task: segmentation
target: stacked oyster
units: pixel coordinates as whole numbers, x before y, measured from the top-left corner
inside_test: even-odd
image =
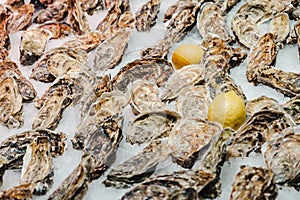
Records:
[[[4,190],[0,195],[0,199],[32,199],[36,195],[45,195],[49,199],[85,199],[93,182],[98,182],[97,188],[111,187],[110,191],[118,191],[118,197],[124,199],[190,199],[217,198],[222,193],[220,184],[231,184],[230,199],[275,199],[282,185],[299,190],[300,171],[299,104],[298,73],[285,71],[274,66],[279,49],[288,44],[300,46],[299,14],[300,2],[293,0],[261,0],[235,1],[176,0],[164,11],[165,1],[148,0],[138,7],[134,1],[124,0],[42,0],[26,3],[22,0],[6,0],[0,7],[1,46],[0,57],[0,86],[1,92],[0,110],[0,122],[9,134],[0,144],[0,178],[6,184],[5,175],[10,169],[19,170],[20,176],[18,184]],[[247,121],[239,128],[235,130],[207,120],[208,106],[217,95],[233,90],[243,101],[247,108]],[[198,38],[205,53],[200,63],[194,64],[175,70],[169,60],[171,49],[191,34]],[[231,77],[231,68],[239,68],[241,64],[247,64],[245,76],[250,83],[267,85],[291,99],[281,104],[275,99],[265,96],[249,100],[239,84]],[[261,156],[265,162],[265,166],[242,166],[233,182],[225,182],[221,177],[223,163],[238,157],[246,158],[254,154]],[[158,41],[151,46],[144,46],[133,60],[128,58],[136,35],[149,36],[160,19],[165,26]],[[64,162],[64,157],[56,158],[63,155],[66,149],[66,143],[70,144],[68,152],[77,151],[81,156],[60,182],[55,178],[59,162]],[[69,120],[66,113],[73,110],[77,114],[73,131],[62,133]],[[20,39],[18,57],[15,61],[11,52],[16,49],[9,42],[19,33]],[[23,109],[33,102],[37,108],[31,121]],[[269,27],[267,33],[260,31],[260,25],[266,21]],[[226,20],[229,12],[234,13],[231,23],[231,31]],[[95,28],[87,21],[91,16],[98,24]],[[123,151],[131,151],[125,158],[119,158]],[[39,97],[40,85],[46,86]],[[97,13],[103,13],[104,17],[96,19]],[[54,42],[60,43],[52,48]],[[237,11],[230,10],[238,7]]]

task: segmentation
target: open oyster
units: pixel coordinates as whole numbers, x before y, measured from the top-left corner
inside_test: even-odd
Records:
[[[132,144],[139,144],[143,143],[148,142],[154,139],[166,136],[168,136],[173,127],[176,123],[176,122],[180,120],[180,115],[177,113],[173,111],[167,110],[155,110],[144,113],[142,113],[135,118],[133,122],[130,123],[126,134],[126,140]]]
[[[107,186],[113,186],[117,188],[121,188],[128,187],[132,184],[137,183],[143,181],[147,177],[151,175],[155,170],[157,164],[165,160],[169,157],[170,151],[169,145],[164,141],[153,141],[147,146],[141,152],[117,166],[113,168],[107,176],[107,179],[103,182]]]
[[[142,32],[149,31],[151,28],[156,22],[157,16],[159,12],[161,0],[149,0],[144,4],[143,4],[141,8],[137,11],[135,15],[136,20],[136,24],[135,24],[137,31]]]
[[[20,184],[22,185],[33,184],[34,186],[33,194],[39,195],[43,195],[47,192],[53,181],[53,169],[52,158],[50,150],[51,149],[51,145],[47,136],[43,137],[39,137],[35,138],[33,142],[28,146],[25,154],[23,158],[23,164],[22,171],[20,179]]]
[[[34,5],[32,4],[25,4],[17,8],[13,9],[7,20],[7,29],[8,33],[14,33],[18,31],[22,30],[32,24],[32,18],[34,11]]]
[[[274,172],[275,178],[276,183],[285,184],[292,186],[299,190],[300,186],[299,182],[300,176],[300,157],[299,153],[300,145],[300,136],[298,127],[294,127],[283,130],[282,134],[273,141],[268,142],[265,150],[263,153],[265,162],[268,168]]]
[[[273,200],[276,198],[277,194],[277,190],[274,179],[274,175],[271,170],[265,169],[258,167],[242,166],[239,173],[236,176],[235,181],[233,184],[231,193],[230,198],[230,200],[241,199],[266,199]]]
[[[30,65],[34,63],[43,53],[45,49],[47,43],[51,36],[51,32],[42,29],[38,29],[36,28],[34,29],[30,29],[23,32],[22,35],[20,47],[20,60],[21,64],[26,65]]]
[[[120,70],[117,75],[116,74],[112,81],[114,91],[115,90],[119,90],[123,92],[127,91],[127,86],[135,81],[139,79],[155,82],[159,87],[164,85],[173,72],[174,70],[171,64],[167,60],[163,59],[142,59],[140,60],[136,60],[127,64],[127,65],[120,69]]]

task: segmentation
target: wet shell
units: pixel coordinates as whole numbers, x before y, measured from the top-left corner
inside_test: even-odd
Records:
[[[20,48],[20,61],[22,65],[30,65],[34,63],[40,57],[41,57],[45,49],[47,43],[51,36],[51,32],[41,29],[29,29],[31,30],[24,31],[22,34]]]
[[[103,182],[107,186],[113,186],[117,188],[121,188],[128,187],[132,184],[137,183],[143,181],[147,177],[151,175],[155,170],[157,164],[167,159],[169,155],[170,151],[168,144],[166,142],[158,141],[153,141],[147,146],[139,153],[131,158],[113,168],[107,176],[107,179]]]
[[[200,83],[204,81],[204,70],[202,66],[200,65],[195,65],[197,64],[193,65],[186,66],[172,74],[168,80],[162,92],[161,97],[162,100],[171,100],[177,98],[179,93],[183,88],[195,85],[195,84]]]
[[[150,30],[152,26],[154,26],[156,22],[157,16],[159,12],[161,0],[149,0],[137,11],[135,15],[136,17],[136,24],[135,24],[137,31],[141,32],[145,32]]]
[[[180,118],[179,114],[173,111],[165,110],[155,110],[157,111],[152,111],[138,115],[131,124],[130,123],[126,134],[126,140],[132,144],[140,144],[151,141],[154,139],[166,136],[168,136],[173,127],[176,122],[180,120]]]
[[[34,22],[40,24],[50,21],[59,21],[66,17],[68,11],[69,3],[67,0],[56,0],[52,2],[54,3],[49,4],[46,8],[39,12],[37,16],[35,17]]]
[[[195,160],[196,160],[201,149],[202,149],[211,142],[212,138],[222,130],[222,127],[218,124],[202,120],[186,119],[188,120],[183,120],[178,123],[172,130],[169,135],[168,142],[171,148],[171,153],[174,162],[185,168],[191,168],[194,164]]]
[[[145,81],[141,80],[136,80],[132,85],[129,90],[130,96],[130,102],[133,112],[136,114],[148,112],[152,110],[159,109],[163,108],[166,105],[160,100],[159,95],[159,90],[157,86],[154,82]]]
[[[12,14],[8,17],[7,24],[7,29],[8,33],[14,33],[18,31],[22,30],[32,24],[32,18],[34,10],[34,5],[32,4],[25,4],[19,7],[20,8],[13,9]]]
[[[33,193],[37,195],[43,195],[47,192],[53,181],[53,167],[52,158],[50,150],[51,146],[48,140],[48,137],[37,137],[31,144],[27,146],[26,152],[23,158],[23,165],[20,180],[20,185],[29,184],[33,184],[35,188],[34,189]]]
[[[258,167],[242,166],[239,172],[236,176],[235,180],[233,184],[231,193],[230,198],[230,200],[247,199],[268,199],[273,200],[276,198],[277,194],[277,190],[274,179],[274,175],[271,170],[265,169]]]
[[[115,90],[119,90],[123,92],[127,92],[127,86],[137,80],[140,79],[151,81],[155,82],[159,87],[164,85],[173,72],[174,70],[171,64],[167,60],[163,59],[143,59],[139,60],[136,60],[127,64],[127,65],[123,67],[113,79],[112,82],[114,91]]]
[[[300,140],[299,127],[285,129],[281,135],[273,141],[269,142],[266,147],[265,151],[263,153],[265,162],[268,168],[272,170],[275,175],[275,179],[276,183],[285,184],[292,186],[299,190],[300,186],[299,182],[300,172]]]
[[[269,23],[270,28],[269,32],[274,34],[276,42],[284,42],[288,36],[290,31],[290,23],[289,16],[285,13],[279,13],[275,15],[270,22],[270,25]]]
[[[39,29],[47,30],[51,32],[52,33],[51,38],[52,39],[60,39],[66,36],[68,36],[71,31],[71,26],[66,23],[50,23],[52,22],[48,23],[38,26]]]

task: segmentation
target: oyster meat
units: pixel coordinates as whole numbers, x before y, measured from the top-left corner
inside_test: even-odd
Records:
[[[264,151],[263,154],[265,162],[268,168],[273,171],[275,180],[276,183],[285,184],[292,186],[299,190],[300,186],[299,182],[300,176],[300,154],[299,156],[300,140],[299,127],[293,127],[283,130],[282,134],[273,141],[268,142]]]
[[[168,79],[174,71],[174,70],[171,64],[167,60],[163,59],[142,59],[140,60],[136,60],[127,64],[127,65],[120,69],[120,71],[114,77],[112,81],[114,91],[115,90],[119,90],[123,92],[127,92],[127,86],[135,81],[139,79],[155,82],[159,87],[164,85]]]
[[[188,120],[181,120],[170,132],[168,140],[168,144],[170,145],[172,158],[174,162],[181,166],[185,168],[191,168],[196,160],[200,151],[207,145],[211,142],[212,138],[222,130],[222,126],[217,123],[210,122],[202,120],[186,119]]]
[[[52,158],[50,150],[51,149],[51,145],[47,136],[43,137],[39,137],[35,138],[33,142],[28,146],[25,154],[23,158],[23,164],[22,171],[20,179],[20,184],[22,185],[33,184],[34,186],[33,194],[40,195],[44,195],[52,184],[53,180],[53,175],[54,171],[52,162]]]
[[[12,10],[12,12],[9,16],[7,20],[7,24],[6,26],[8,33],[14,33],[18,31],[22,30],[32,24],[32,18],[34,11],[34,5],[32,4],[25,4],[17,8]]]
[[[132,184],[142,182],[145,178],[149,176],[154,172],[156,167],[158,163],[163,161],[168,158],[170,153],[170,149],[168,145],[165,141],[153,141],[141,151],[141,152],[129,159],[113,168],[107,176],[107,179],[103,182],[107,186],[113,186],[117,188],[123,188],[128,187]]]
[[[79,0],[72,0],[69,6],[68,15],[68,20],[67,18],[68,24],[70,24],[74,33],[78,35],[82,35],[86,33],[90,32],[90,28],[86,18],[86,15],[81,6]]]
[[[241,168],[237,175],[233,184],[232,189],[230,196],[230,200],[245,199],[268,199],[272,200],[276,199],[277,194],[277,190],[274,179],[274,175],[271,170],[266,169],[259,167],[241,166]]]
[[[153,111],[142,113],[135,118],[133,122],[130,123],[128,129],[126,133],[126,140],[132,144],[140,144],[151,141],[157,138],[168,136],[173,127],[180,119],[180,115],[176,112],[168,110],[153,110]]]
[[[71,31],[71,26],[68,24],[63,22],[61,23],[50,22],[48,23],[43,24],[37,27],[40,29],[47,30],[51,32],[51,39],[60,39],[64,37],[69,35]]]
[[[22,65],[30,65],[34,63],[43,53],[45,49],[46,45],[48,41],[51,37],[51,32],[41,29],[34,28],[36,29],[31,29],[27,30],[22,33],[20,48],[20,61]]]
[[[137,31],[141,32],[145,32],[150,30],[152,26],[154,26],[156,22],[157,16],[159,12],[161,1],[162,0],[149,0],[144,4],[143,4],[141,8],[135,13],[136,22],[135,26],[136,26]]]
[[[130,96],[130,104],[132,108],[134,114],[144,113],[153,110],[161,109],[166,106],[160,99],[159,96],[159,90],[157,86],[154,82],[140,80],[136,80],[132,85],[129,90]]]

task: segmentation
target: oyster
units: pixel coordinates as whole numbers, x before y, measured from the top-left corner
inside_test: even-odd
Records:
[[[9,15],[9,14],[6,9],[3,5],[0,5],[0,58],[1,60],[5,60],[7,58],[8,54],[9,42],[9,38],[8,34],[9,34],[7,30],[7,22]]]
[[[5,3],[5,4],[15,8],[17,8],[23,5],[24,4],[25,4],[24,0],[6,0]]]
[[[9,16],[7,20],[7,24],[6,26],[8,33],[14,33],[18,31],[22,30],[30,25],[31,25],[32,22],[31,22],[34,11],[34,5],[32,4],[25,4],[17,8],[12,10],[12,12]]]
[[[286,184],[292,186],[299,190],[300,186],[299,182],[300,174],[300,157],[299,153],[300,143],[300,136],[298,127],[289,128],[284,130],[274,141],[270,141],[267,145],[265,150],[263,153],[265,162],[268,168],[274,172],[275,178],[275,183]]]
[[[290,30],[290,22],[288,14],[284,13],[279,13],[275,15],[270,22],[269,27],[270,25],[270,30],[269,32],[275,35],[275,41],[278,42],[285,42],[285,41],[289,34]]]
[[[177,113],[173,111],[167,110],[155,110],[149,112],[143,113],[139,115],[135,118],[133,122],[130,123],[128,129],[126,133],[126,140],[132,144],[140,144],[151,141],[157,138],[168,136],[173,127],[176,122],[180,120],[180,115]]]
[[[6,199],[23,200],[31,200],[33,195],[32,196],[33,186],[32,184],[26,184],[28,185],[24,185],[16,186],[8,190],[4,191],[0,194],[0,199]]]
[[[152,110],[159,109],[165,107],[165,104],[160,100],[159,95],[159,90],[157,86],[154,82],[140,80],[136,80],[132,85],[129,90],[130,96],[130,104],[132,108],[134,114],[136,114],[148,112]]]
[[[82,35],[86,33],[90,32],[90,28],[86,18],[86,15],[83,10],[78,0],[72,0],[69,6],[68,17],[67,22],[68,20],[68,24],[70,24],[75,34]]]
[[[105,8],[104,1],[102,0],[78,0],[78,1],[82,7],[82,9],[85,13],[86,12],[90,15],[92,15],[95,11],[100,10],[104,10]]]
[[[141,32],[145,32],[150,30],[153,25],[155,25],[158,13],[159,13],[160,6],[161,0],[149,0],[144,4],[143,4],[141,8],[137,11],[135,15],[136,20],[136,24],[135,24],[137,31]]]
[[[102,126],[106,126],[107,123],[107,127],[106,131],[118,132],[123,118],[122,113],[122,109],[126,106],[128,102],[128,98],[121,92],[117,91],[111,91],[113,92],[104,93],[91,104],[90,108],[86,114],[85,112],[85,116],[80,123],[76,128],[74,139],[72,139],[73,148],[78,149],[82,149],[86,146],[86,142],[92,133],[99,131],[98,130]],[[111,127],[108,126],[111,124]]]
[[[292,118],[294,122],[298,125],[300,124],[300,101],[299,96],[296,96],[292,98],[282,105],[281,105],[285,112],[287,112]]]
[[[69,5],[69,1],[67,0],[53,0],[53,2],[51,4],[47,5],[47,7],[38,13],[38,15],[34,18],[34,22],[40,24],[50,21],[60,21],[66,17],[68,10]]]
[[[61,23],[50,22],[39,26],[37,27],[40,29],[47,30],[51,32],[51,39],[60,39],[66,36],[68,36],[71,31],[71,26],[66,23],[63,22]]]
[[[208,97],[209,95],[207,90],[204,86],[200,85],[196,85],[198,86],[187,87],[183,89],[182,90],[179,94],[177,99],[176,100],[176,106],[177,110],[181,115],[183,119],[205,119],[207,116],[208,107],[210,102]]]
[[[270,109],[280,109],[278,101],[272,98],[265,96],[261,96],[257,98],[252,100],[247,101],[246,106],[247,116],[251,117],[253,114],[261,110]],[[289,105],[285,106],[288,107],[288,106]]]
[[[127,86],[137,80],[140,79],[151,81],[155,82],[159,87],[164,85],[165,83],[173,72],[174,70],[171,64],[167,60],[163,59],[143,59],[139,60],[136,60],[127,64],[127,65],[120,69],[120,70],[115,76],[112,81],[114,91],[115,90],[119,90],[123,92],[127,91]]]
[[[48,200],[60,200],[64,199],[66,200],[83,199],[88,189],[88,184],[90,181],[90,179],[91,161],[89,157],[84,157],[79,164],[73,171],[62,183],[49,197]]]
[[[219,5],[221,8],[221,10],[223,13],[228,12],[238,3],[242,0],[215,0],[215,3]]]
[[[198,193],[200,193],[204,190],[207,195],[210,185],[214,180],[214,175],[210,173],[206,172],[202,170],[186,170],[184,171],[180,171],[165,175],[158,175],[150,179],[145,181],[134,187],[124,195],[121,199],[124,200],[141,200],[150,198],[155,199],[165,200],[170,199],[197,199]]]
[[[210,122],[202,120],[190,119],[186,119],[188,120],[183,120],[178,123],[170,132],[168,140],[168,144],[170,145],[172,158],[174,162],[181,166],[185,168],[191,168],[194,164],[194,163],[197,158],[200,151],[207,145],[211,142],[212,138],[222,130],[222,126],[217,123]]]
[[[142,182],[145,178],[149,176],[154,172],[156,167],[158,163],[163,161],[168,158],[170,153],[170,149],[167,143],[163,141],[153,141],[147,146],[141,152],[129,159],[113,168],[107,176],[107,178],[104,182],[105,186],[113,186],[117,188],[124,188],[128,187],[132,184]]]
[[[45,49],[47,43],[51,36],[51,32],[42,29],[38,29],[36,28],[34,29],[30,29],[22,33],[20,48],[20,61],[22,65],[30,65],[34,63],[43,53]]]
[[[277,194],[277,190],[274,179],[274,175],[271,170],[265,169],[259,167],[241,166],[241,168],[239,172],[236,176],[235,181],[233,184],[231,193],[230,198],[231,200],[238,199],[268,199],[273,200],[276,198]]]
[[[37,137],[31,144],[27,146],[26,152],[23,158],[23,164],[22,171],[20,179],[20,184],[22,185],[33,184],[34,186],[33,194],[39,195],[43,195],[47,192],[53,181],[53,171],[52,158],[50,150],[51,146],[49,140],[47,136],[43,137]]]
[[[198,84],[204,81],[204,69],[201,65],[197,64],[193,64],[193,65],[186,66],[172,74],[168,80],[162,92],[161,96],[160,96],[163,101],[170,100],[177,98],[180,91],[186,87],[192,86],[196,84]]]
[[[229,29],[226,23],[225,18],[226,16],[221,14],[221,8],[215,3],[209,2],[202,5],[200,13],[198,14],[197,21],[197,27],[202,38],[213,37],[218,37],[225,41],[229,43],[233,40],[229,33]]]

